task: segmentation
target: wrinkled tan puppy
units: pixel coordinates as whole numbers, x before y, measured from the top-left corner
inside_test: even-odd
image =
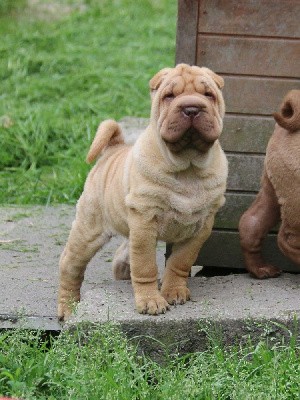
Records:
[[[88,176],[83,193],[78,202],[76,215],[67,244],[60,259],[60,279],[58,313],[60,320],[69,316],[71,303],[80,299],[80,289],[87,263],[113,234],[118,233],[129,238],[129,243],[124,242],[117,252],[114,262],[115,277],[127,279],[130,265],[130,274],[134,291],[136,307],[139,313],[157,314],[164,313],[169,309],[169,304],[182,304],[191,298],[187,285],[187,277],[202,245],[210,235],[216,212],[223,203],[227,176],[227,161],[218,141],[223,125],[224,103],[221,91],[224,84],[223,79],[208,69],[180,64],[175,67],[161,70],[150,81],[152,104],[150,124],[132,146],[125,144],[120,128],[114,120],[107,120],[100,125],[87,157],[88,162],[99,159]],[[161,292],[158,288],[158,272],[156,264],[156,247],[157,239],[173,243],[172,254],[168,260],[162,282]]]
[[[291,90],[285,96],[279,111],[274,114],[276,125],[273,133],[268,143],[261,182],[261,188],[254,202],[242,216],[239,223],[240,240],[247,268],[251,275],[259,279],[277,277],[281,272],[280,268],[265,261],[262,255],[262,249],[263,243],[269,231],[280,222],[280,226],[277,239],[278,245],[283,254],[288,257],[295,263],[300,265],[300,155],[300,90]]]

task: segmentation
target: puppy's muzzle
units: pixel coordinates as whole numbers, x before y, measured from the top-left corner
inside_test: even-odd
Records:
[[[174,152],[178,152],[187,148],[193,148],[203,152],[207,151],[213,144],[220,134],[215,127],[212,108],[209,103],[193,96],[192,98],[186,99],[182,99],[175,104],[171,114],[167,128],[162,134],[162,137],[170,150]]]
[[[207,107],[203,106],[199,107],[192,106],[188,106],[186,107],[182,107],[182,112],[184,116],[192,119],[198,116],[202,110],[202,109]]]

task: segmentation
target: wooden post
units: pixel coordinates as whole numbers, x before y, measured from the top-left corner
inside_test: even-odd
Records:
[[[197,53],[196,54],[197,46],[197,30],[198,22],[199,2],[196,0],[178,0],[178,14],[177,23],[176,46],[176,58],[175,60],[176,64],[181,63],[186,63],[192,65],[196,65]]]

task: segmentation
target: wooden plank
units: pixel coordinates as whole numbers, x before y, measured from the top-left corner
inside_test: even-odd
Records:
[[[228,179],[227,186],[227,190],[234,191],[244,191],[257,192],[260,187],[260,182],[263,169],[264,159],[264,155],[254,155],[244,154],[227,154],[227,156],[229,167]]]
[[[282,79],[262,78],[252,77],[224,76],[225,80],[224,95],[227,113],[238,113],[247,114],[266,115],[270,116],[277,110],[284,96],[289,90],[296,89],[300,89],[300,79]]]
[[[237,229],[241,215],[247,210],[254,200],[256,196],[255,194],[237,193],[229,192],[231,193],[226,193],[226,201],[225,205],[221,208],[217,214],[215,219],[214,228],[219,229]]]
[[[300,11],[299,0],[242,0],[228,0],[224,1],[220,0],[200,0],[199,24],[198,28],[200,32],[207,32],[227,34],[252,35],[299,38],[300,36]]]
[[[223,132],[220,138],[220,143],[225,151],[256,153],[265,153],[268,141],[274,130],[275,122],[272,117],[262,117],[226,114],[224,121],[224,125]]]
[[[257,194],[242,193],[238,192],[227,192],[225,195],[226,199],[226,203],[219,211],[216,216],[214,226],[215,229],[222,229],[237,230],[238,228],[239,221],[242,215],[250,206],[254,200]],[[279,224],[272,228],[271,232],[278,232]]]
[[[178,0],[178,12],[177,23],[176,46],[176,64],[181,63],[186,63],[192,65],[196,63],[197,34],[198,14],[198,8],[199,6],[198,1],[192,0]]]
[[[240,245],[239,236],[238,232],[228,231],[214,231],[201,250],[195,265],[199,265],[219,267],[236,268],[240,268],[245,267],[244,261]],[[263,248],[263,255],[267,261],[281,268],[286,271],[293,271],[300,272],[300,267],[293,263],[282,254],[278,248],[277,243],[277,236],[274,234],[269,234],[266,239]]]
[[[197,44],[197,64],[207,66],[216,71],[229,74],[236,73],[243,75],[256,75],[274,77],[293,77],[298,78],[300,75],[300,39],[298,40],[249,38],[245,37],[215,36],[208,36],[199,34]]]

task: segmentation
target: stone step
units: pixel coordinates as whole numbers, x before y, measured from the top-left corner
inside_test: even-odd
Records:
[[[202,349],[204,345],[205,329],[209,326],[219,326],[225,333],[225,340],[230,343],[236,337],[241,338],[250,333],[253,337],[262,332],[281,335],[289,329],[300,312],[299,302],[300,296],[300,275],[286,273],[278,278],[260,281],[252,278],[247,273],[208,277],[201,276],[189,278],[189,285],[193,299],[184,305],[173,307],[165,315],[155,316],[140,315],[135,310],[131,283],[127,281],[114,281],[111,266],[114,251],[121,242],[121,238],[116,237],[111,240],[102,251],[98,253],[88,266],[82,290],[82,301],[66,326],[70,328],[84,322],[86,326],[112,321],[120,325],[130,338],[136,337],[147,353],[155,354],[167,348],[171,351],[189,352]],[[75,207],[62,205],[54,207],[31,206],[27,207],[0,207],[0,328],[26,327],[35,329],[56,330],[62,329],[56,318],[56,304],[58,280],[58,261],[75,215]],[[160,274],[163,273],[165,245],[159,242],[157,249],[157,257]]]

